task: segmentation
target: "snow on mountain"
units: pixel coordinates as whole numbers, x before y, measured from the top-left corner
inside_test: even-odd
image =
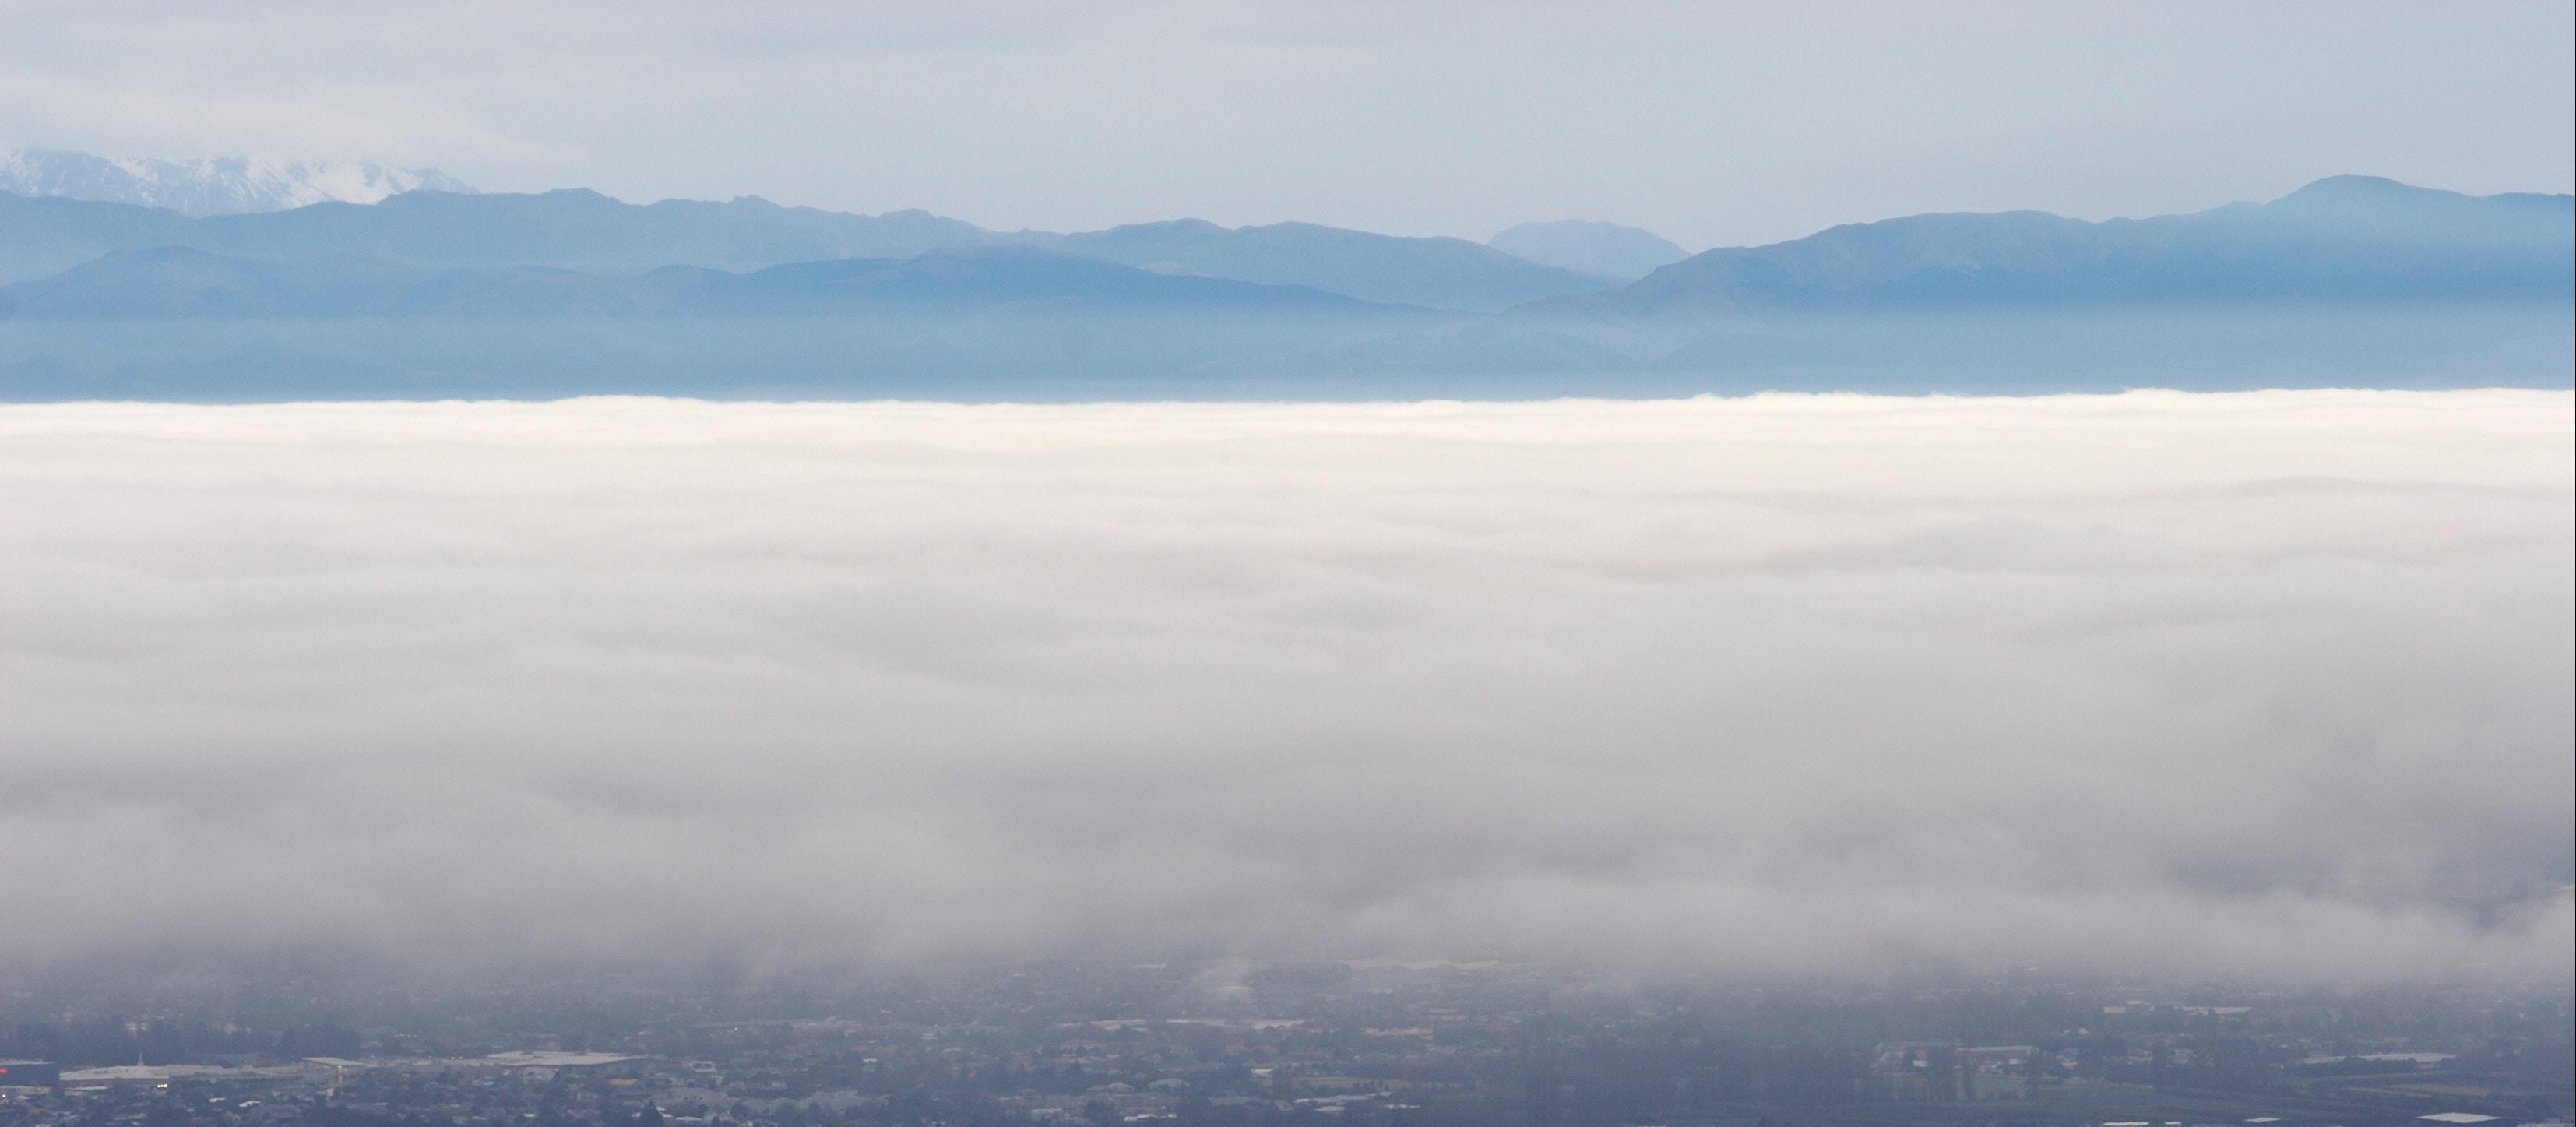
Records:
[[[407,169],[360,161],[287,161],[253,157],[216,157],[181,161],[102,157],[81,153],[26,148],[0,156],[0,190],[25,196],[49,196],[123,203],[171,209],[192,216],[279,211],[327,201],[373,203],[400,192],[425,189],[472,194],[476,189],[432,169]]]

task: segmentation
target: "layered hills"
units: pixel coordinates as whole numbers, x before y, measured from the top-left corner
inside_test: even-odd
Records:
[[[580,189],[527,195],[423,191],[259,213],[198,216],[108,201],[0,195],[0,397],[148,396],[199,398],[416,394],[532,395],[644,389],[688,394],[1173,395],[1655,394],[1788,388],[2026,392],[2121,387],[2568,385],[2576,351],[2576,201],[2565,195],[2468,196],[2365,177],[2334,177],[2275,200],[2170,216],[2090,222],[2035,212],[1917,216],[1837,227],[1800,240],[1687,255],[1634,229],[1561,223],[1514,228],[1489,245],[1291,224],[1230,228],[1191,219],[1070,234],[999,232],[919,211],[863,216],[745,200],[632,205]]]

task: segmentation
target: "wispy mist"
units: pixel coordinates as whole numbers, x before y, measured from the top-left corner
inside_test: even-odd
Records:
[[[27,965],[331,948],[435,965],[734,956],[778,965],[1070,951],[1532,957],[1623,967],[1758,972],[2045,964],[2336,977],[2570,974],[2576,656],[2576,399],[2564,392],[2306,393],[1969,400],[1790,397],[1650,403],[1328,406],[716,405],[674,401],[222,407],[84,405],[0,408],[0,851],[14,882],[0,952]]]

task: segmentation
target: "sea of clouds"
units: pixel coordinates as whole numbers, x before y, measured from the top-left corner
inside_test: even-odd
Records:
[[[440,966],[735,957],[784,966],[1072,953],[1534,958],[1631,969],[1790,974],[2031,964],[2350,981],[2473,975],[2569,980],[2576,862],[2576,396],[2505,391],[1924,399],[1817,397],[1512,404],[967,406],[586,400],[544,404],[0,406],[0,843],[15,908],[0,913],[0,953],[26,967],[334,948]]]

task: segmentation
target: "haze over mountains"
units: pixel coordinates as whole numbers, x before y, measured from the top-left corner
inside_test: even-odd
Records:
[[[1283,284],[1311,285],[1371,301],[1481,312],[1496,311],[1547,297],[1609,289],[1613,279],[1530,261],[1491,247],[1450,238],[1405,238],[1296,222],[1230,229],[1195,219],[1124,226],[1104,231],[1058,236],[1022,236],[1038,246],[1148,269]]]
[[[1488,245],[1526,259],[1591,275],[1628,280],[1638,279],[1661,267],[1690,257],[1687,250],[1651,232],[1608,222],[1578,220],[1523,223],[1492,236]]]
[[[519,396],[596,392],[968,398],[1635,394],[1801,388],[1999,392],[2125,387],[2567,385],[2576,362],[2576,201],[2562,194],[2473,197],[2364,177],[2334,177],[2278,200],[2183,215],[2091,223],[2036,212],[1919,216],[1837,227],[1800,240],[1689,255],[1644,231],[1592,223],[1524,224],[1487,245],[1287,223],[1234,229],[1190,219],[1079,233],[998,232],[916,210],[869,217],[742,199],[628,204],[585,190],[482,195],[430,190],[266,212],[199,216],[116,202],[0,195],[0,395],[15,399]]]
[[[546,266],[442,268],[349,253],[288,261],[230,257],[174,246],[116,252],[49,278],[10,287],[18,315],[34,318],[304,318],[461,316],[527,318],[574,316],[845,315],[974,310],[1000,304],[1032,302],[1195,313],[1236,310],[1279,315],[1306,309],[1350,314],[1407,312],[1304,286],[1269,285],[1222,278],[1174,276],[1019,246],[939,247],[908,258],[851,258],[787,263],[741,274],[695,266],[667,266],[642,274],[592,274]]]

